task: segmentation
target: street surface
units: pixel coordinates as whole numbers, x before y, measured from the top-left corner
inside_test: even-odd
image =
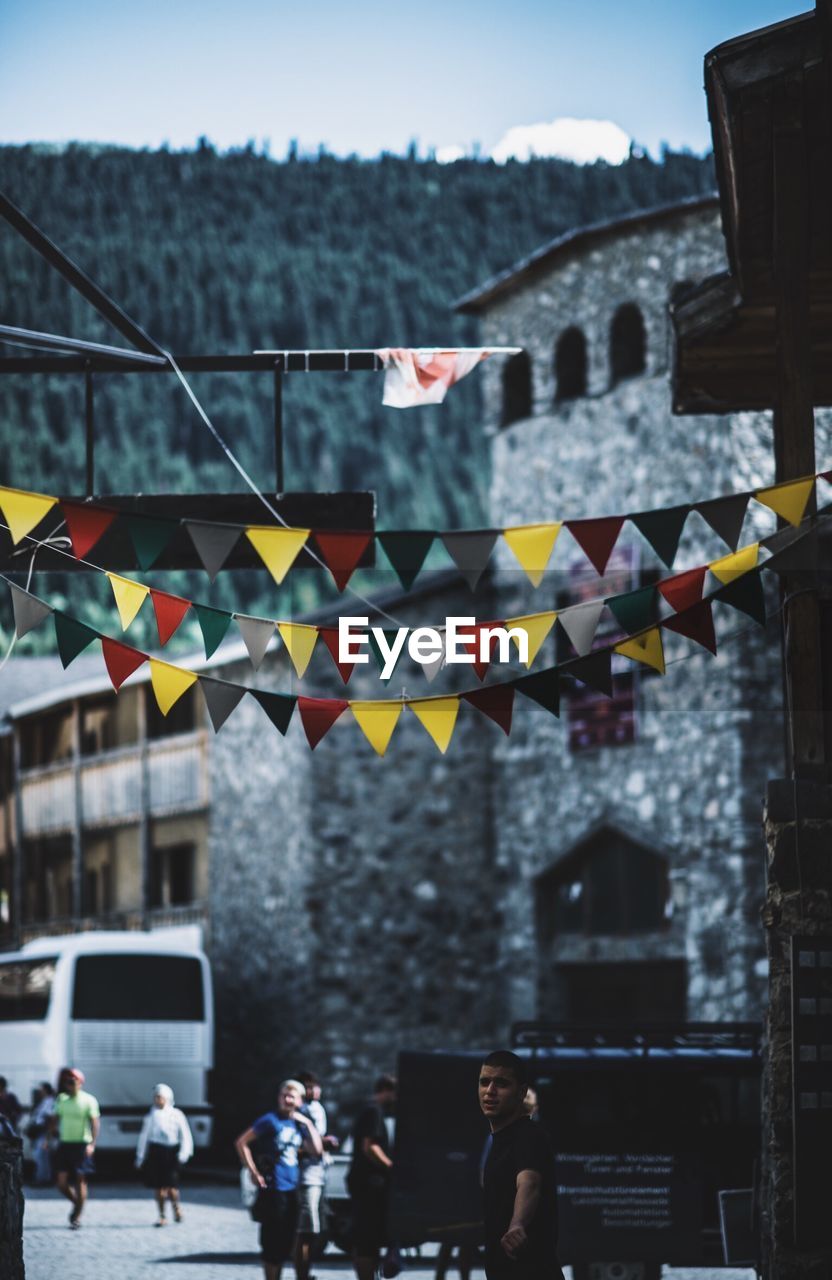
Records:
[[[27,1280],[174,1280],[258,1280],[262,1274],[257,1247],[257,1227],[241,1207],[237,1187],[203,1182],[183,1186],[184,1221],[180,1226],[169,1221],[164,1229],[154,1228],[156,1213],[151,1193],[133,1183],[94,1183],[80,1232],[68,1230],[69,1203],[52,1190],[27,1188],[24,1222],[24,1249]],[[753,1270],[665,1269],[664,1280],[754,1280]],[[334,1280],[353,1276],[347,1258],[333,1251],[314,1266],[318,1280]],[[430,1257],[409,1258],[401,1280],[433,1280]],[[284,1280],[293,1280],[294,1272],[290,1266],[284,1269]],[[451,1271],[448,1280],[457,1280],[457,1273]]]

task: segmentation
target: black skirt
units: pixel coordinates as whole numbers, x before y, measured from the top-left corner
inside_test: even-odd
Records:
[[[177,1187],[179,1183],[179,1163],[178,1159],[179,1147],[150,1142],[148,1146],[142,1168],[142,1174],[144,1185],[149,1188],[157,1190],[164,1187]]]

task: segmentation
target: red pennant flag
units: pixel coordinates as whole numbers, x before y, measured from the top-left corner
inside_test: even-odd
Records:
[[[114,640],[102,636],[102,649],[107,671],[114,687],[117,692],[125,680],[147,660],[147,655]]]
[[[66,522],[72,545],[74,555],[78,558],[84,558],[116,518],[116,513],[85,505],[62,502],[61,507]]]
[[[658,589],[664,598],[677,613],[687,609],[701,601],[707,566],[702,566],[682,573],[666,580],[657,583]]]
[[[668,630],[675,632],[693,640],[707,649],[713,654],[718,654],[712,614],[711,601],[703,600],[687,609],[683,612],[662,621],[661,626]]]
[[[337,628],[326,628],[320,627],[319,633],[327,648],[338,670],[344,685],[348,684],[350,678],[355,668],[356,662],[349,662],[343,663],[339,661],[339,632]]]
[[[505,626],[504,621],[491,621],[476,624],[469,629],[474,632],[474,638],[469,642],[464,643],[463,647],[474,656],[473,666],[479,680],[483,681],[493,658],[494,651],[499,642],[499,638],[495,636],[491,637],[489,648],[489,657],[487,661],[480,661],[480,637],[482,632],[492,628]]]
[[[155,613],[160,643],[163,647],[176,631],[191,606],[191,602],[186,599],[151,588],[150,593]]]
[[[566,527],[575,539],[595,568],[599,575],[603,575],[614,546],[623,524],[625,516],[614,516],[595,519],[580,519],[565,522]]]
[[[335,722],[350,704],[346,700],[334,699],[316,699],[299,696],[297,704],[309,745],[314,750],[319,741],[323,738]]]
[[[495,685],[461,694],[461,698],[467,701],[492,720],[502,729],[507,736],[510,732],[515,691],[513,684],[506,685]]]
[[[371,540],[371,534],[360,532],[341,532],[325,533],[316,531],[314,535],[317,548],[322,558],[329,569],[339,590],[343,591]]]

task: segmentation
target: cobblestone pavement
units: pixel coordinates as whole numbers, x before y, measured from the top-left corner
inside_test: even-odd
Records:
[[[258,1280],[262,1276],[257,1249],[257,1228],[241,1207],[235,1186],[200,1184],[183,1188],[184,1221],[180,1226],[169,1222],[165,1229],[154,1229],[155,1205],[149,1192],[132,1184],[94,1184],[81,1231],[71,1233],[67,1224],[69,1204],[53,1190],[27,1189],[24,1225],[26,1280],[152,1280]],[[664,1280],[753,1280],[753,1272],[744,1270],[665,1269]],[[331,1252],[314,1267],[319,1280],[351,1280],[352,1272],[345,1256]],[[402,1280],[432,1280],[429,1258],[410,1259]],[[284,1280],[294,1280],[291,1268],[284,1268]]]

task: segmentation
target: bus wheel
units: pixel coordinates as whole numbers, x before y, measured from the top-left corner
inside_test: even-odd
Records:
[[[591,1263],[577,1263],[572,1265],[573,1280],[661,1280],[662,1264],[651,1262],[593,1262]]]

